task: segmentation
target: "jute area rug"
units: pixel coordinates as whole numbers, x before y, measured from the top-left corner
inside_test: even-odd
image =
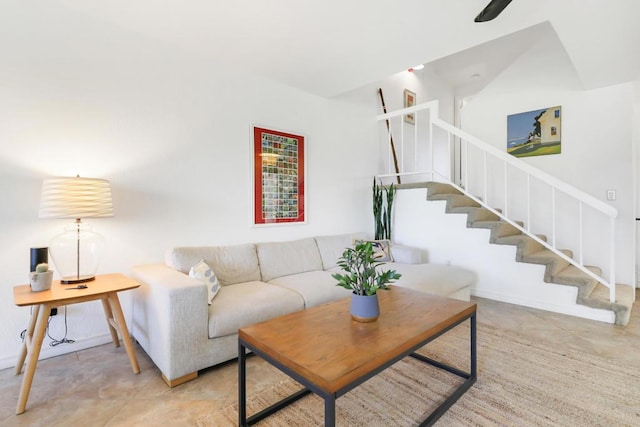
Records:
[[[438,426],[640,426],[640,371],[611,360],[534,341],[485,325],[478,325],[478,381],[436,422]],[[336,405],[337,426],[416,426],[462,381],[459,377],[436,369],[412,358],[406,358],[338,399]],[[461,325],[426,346],[419,352],[467,371],[469,366],[468,326]],[[323,399],[311,394],[261,422],[260,426],[323,426]],[[250,415],[301,388],[294,380],[284,380],[268,389],[248,398],[247,409]],[[214,418],[237,426],[237,403],[221,410]]]

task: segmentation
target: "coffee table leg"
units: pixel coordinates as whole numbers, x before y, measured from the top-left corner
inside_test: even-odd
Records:
[[[471,363],[470,372],[470,378],[475,380],[477,377],[477,346],[476,323],[476,312],[470,317],[470,339],[471,341],[470,346],[471,346],[470,353],[470,365]]]
[[[330,395],[325,397],[325,427],[335,427],[335,402],[336,400],[334,395]]]
[[[239,341],[238,360],[238,400],[239,422],[239,426],[247,426],[246,411],[246,355],[245,348]]]

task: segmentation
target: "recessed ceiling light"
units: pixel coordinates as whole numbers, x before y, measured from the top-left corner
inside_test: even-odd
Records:
[[[424,68],[424,65],[422,64],[412,67],[408,68],[408,71],[411,72],[421,70]]]

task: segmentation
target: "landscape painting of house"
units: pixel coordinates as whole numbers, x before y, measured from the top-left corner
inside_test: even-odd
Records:
[[[561,106],[551,107],[507,116],[507,123],[507,152],[517,157],[523,157],[554,154],[561,154]]]

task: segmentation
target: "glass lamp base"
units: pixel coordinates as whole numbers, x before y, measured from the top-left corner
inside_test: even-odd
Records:
[[[71,277],[64,277],[60,280],[62,284],[74,284],[83,283],[95,280],[95,275],[91,276]]]
[[[95,275],[97,271],[98,265],[103,252],[104,244],[104,239],[100,234],[93,232],[86,223],[77,222],[70,226],[65,228],[65,232],[54,237],[50,242],[49,251],[50,255],[63,284],[70,284],[87,282],[95,279]]]

